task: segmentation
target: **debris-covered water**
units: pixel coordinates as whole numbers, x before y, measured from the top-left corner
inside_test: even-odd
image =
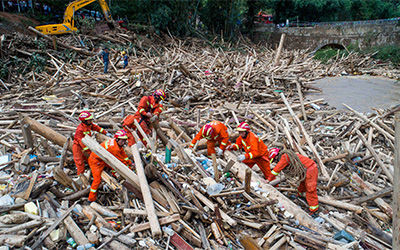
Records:
[[[316,97],[325,99],[330,105],[335,107],[338,109],[346,109],[342,104],[344,103],[358,111],[363,112],[371,112],[373,108],[388,108],[400,104],[400,82],[395,80],[381,77],[367,76],[342,76],[338,77],[334,77],[326,78],[315,81],[315,86],[321,88],[324,92],[317,94],[307,95],[313,99]]]

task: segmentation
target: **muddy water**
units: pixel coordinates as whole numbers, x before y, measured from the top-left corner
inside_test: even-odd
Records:
[[[400,104],[400,82],[395,80],[380,77],[368,76],[341,76],[339,77],[329,77],[315,81],[314,86],[321,88],[324,93],[316,94],[310,94],[306,96],[312,99],[319,98],[323,98],[327,101],[329,105],[341,110],[346,110],[342,103],[346,104],[358,111],[365,112],[373,112],[372,108],[389,108],[398,104]]]

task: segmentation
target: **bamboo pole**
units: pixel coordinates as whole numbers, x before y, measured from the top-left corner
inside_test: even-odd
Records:
[[[134,157],[135,165],[142,193],[149,221],[151,230],[153,237],[159,237],[161,234],[161,230],[157,215],[154,207],[153,200],[151,194],[150,189],[145,173],[140,155],[138,151],[137,144],[135,144],[131,146],[131,150]]]
[[[393,249],[399,249],[400,245],[400,180],[399,182],[400,174],[400,137],[400,111],[395,114],[395,150],[394,173],[394,179],[397,181],[393,183],[394,190],[393,197],[393,240],[392,245]]]

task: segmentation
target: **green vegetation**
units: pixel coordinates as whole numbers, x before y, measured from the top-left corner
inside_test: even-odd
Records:
[[[373,58],[383,61],[390,61],[396,65],[400,65],[400,46],[393,45],[379,46],[370,47],[363,49],[359,49],[359,47],[355,45],[350,45],[352,46],[347,47],[347,50],[341,50],[332,48],[328,48],[320,50],[315,53],[314,58],[324,63],[328,63],[331,59],[338,58],[344,55],[348,55],[349,53],[353,51],[364,55],[373,54]]]
[[[400,16],[400,1],[396,0],[297,0],[196,0],[192,1],[184,0],[121,0],[108,1],[114,19],[124,19],[131,23],[139,24],[145,27],[151,26],[158,33],[163,32],[178,36],[199,35],[211,38],[215,35],[222,35],[226,38],[238,38],[240,33],[247,33],[251,31],[254,24],[255,17],[260,10],[273,15],[275,23],[282,23],[287,19],[293,22],[349,21],[354,20],[367,20],[389,18]],[[61,20],[67,4],[73,0],[44,0],[40,2],[50,5],[52,9],[52,15],[44,16],[35,12],[35,18],[49,18],[40,22],[49,21],[58,22],[62,21],[53,19],[57,14]],[[93,3],[84,8],[101,12],[99,4]]]

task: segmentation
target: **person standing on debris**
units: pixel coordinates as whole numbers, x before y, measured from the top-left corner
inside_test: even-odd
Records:
[[[272,171],[272,176],[268,177],[268,182],[274,180],[277,175],[283,170],[288,181],[296,185],[300,183],[298,187],[298,196],[304,196],[304,192],[306,193],[305,195],[307,202],[309,206],[310,214],[314,214],[318,210],[319,206],[317,192],[318,167],[316,163],[312,160],[307,157],[286,149],[281,151],[277,148],[273,148],[270,152],[270,158],[272,163],[276,159],[280,159]]]
[[[109,58],[109,51],[107,47],[106,46],[100,54],[102,57],[104,65],[104,73],[107,73],[108,72]]]
[[[82,138],[83,138],[87,135],[92,136],[92,131],[100,132],[106,135],[111,135],[106,130],[95,124],[93,122],[94,117],[90,112],[86,111],[82,111],[79,116],[80,123],[77,128],[74,137],[73,146],[72,148],[74,161],[77,168],[77,173],[86,185],[87,181],[83,174],[85,169],[85,164],[91,152],[82,142]]]
[[[128,60],[129,58],[126,52],[127,51],[122,51],[121,56],[122,54],[123,64],[124,62],[123,69],[125,69],[128,65]]]
[[[158,121],[159,117],[163,110],[163,101],[166,100],[166,96],[165,92],[161,89],[156,89],[151,96],[143,96],[140,101],[138,106],[137,111],[134,115],[128,115],[123,121],[123,127],[127,128],[128,134],[128,145],[131,146],[136,143],[136,142],[133,136],[129,131],[129,129],[135,130],[136,128],[134,121],[135,119],[139,123],[141,127],[146,134],[150,134],[152,127],[152,123]],[[142,141],[143,138],[139,132],[138,135]]]
[[[113,139],[106,140],[100,145],[113,155],[124,164],[131,168],[132,162],[128,157],[123,149],[127,142],[128,137],[125,130],[118,130],[115,134]],[[93,152],[92,152],[88,160],[92,172],[93,180],[90,189],[89,197],[89,201],[92,202],[97,200],[97,190],[100,185],[101,181],[101,175],[105,167],[111,167],[105,163],[102,159]]]
[[[237,139],[235,144],[231,145],[226,149],[231,150],[235,150],[244,149],[245,154],[240,154],[237,158],[238,161],[245,163],[248,167],[252,168],[255,164],[259,167],[263,174],[266,179],[272,176],[270,168],[270,162],[268,156],[269,152],[267,147],[262,140],[259,139],[254,133],[250,131],[250,127],[248,123],[244,122],[239,124],[236,130],[239,131],[239,136]]]
[[[229,144],[229,135],[227,131],[227,127],[221,122],[217,121],[212,121],[212,122],[205,124],[200,130],[192,141],[189,147],[193,148],[197,141],[203,138],[207,139],[207,152],[210,157],[213,154],[217,154],[218,156],[222,156],[226,148]],[[217,144],[219,147],[216,148]]]

